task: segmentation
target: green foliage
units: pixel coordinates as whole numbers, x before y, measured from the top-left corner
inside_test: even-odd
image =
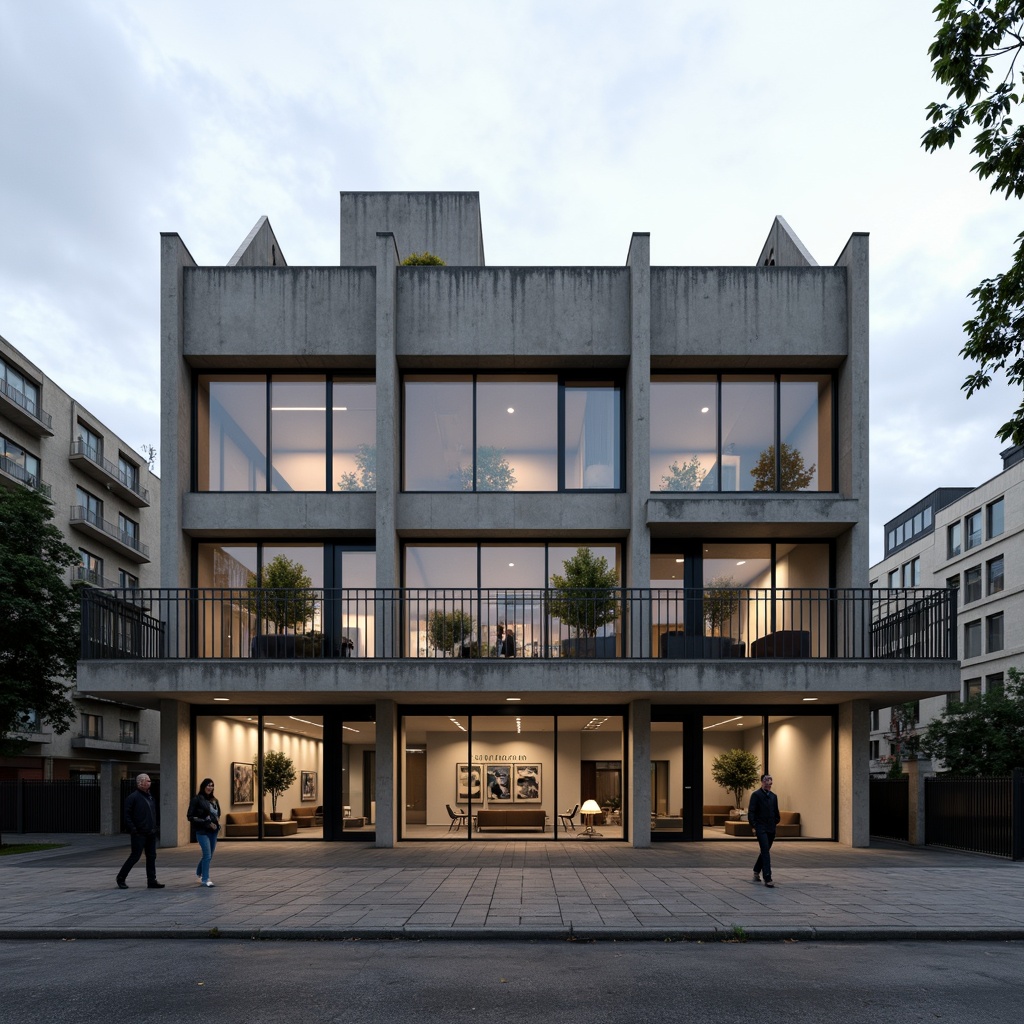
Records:
[[[60,734],[68,731],[77,713],[68,693],[68,683],[75,678],[79,649],[80,610],[77,589],[66,581],[69,569],[82,563],[79,554],[65,542],[59,528],[52,524],[52,504],[39,492],[22,486],[10,490],[0,489],[0,751],[15,753],[23,744],[9,736],[31,711]]]
[[[573,557],[563,561],[564,576],[554,573],[550,579],[556,595],[550,599],[549,612],[567,626],[576,637],[593,637],[601,627],[614,620],[619,612],[616,591],[619,582],[616,570],[610,567],[605,556],[595,556],[589,547],[579,547]]]
[[[734,795],[736,807],[742,807],[742,802],[745,792],[753,788],[759,780],[761,772],[760,761],[754,754],[739,748],[734,748],[717,756],[712,763],[712,777],[716,784],[729,791]]]
[[[272,812],[276,813],[278,799],[285,791],[293,785],[296,779],[296,772],[293,760],[283,752],[271,750],[265,753],[261,776],[261,790],[263,795],[270,794],[272,802]]]
[[[990,190],[1018,200],[1024,195],[1024,125],[1013,125],[1021,95],[1016,84],[1016,61],[1024,44],[1024,0],[942,0],[934,9],[939,26],[929,51],[935,81],[948,88],[947,103],[932,102],[926,110],[930,126],[922,135],[922,145],[930,152],[954,145],[965,131],[975,133],[971,152],[978,158],[972,169],[982,181],[991,181]],[[967,339],[960,355],[979,366],[967,376],[962,386],[968,397],[990,385],[993,372],[1003,371],[1010,386],[1024,386],[1024,232],[1016,237],[1016,249],[1010,270],[985,280],[970,292],[976,315],[963,325]],[[996,435],[1003,443],[1024,444],[1024,400]]]
[[[702,470],[699,458],[695,455],[681,466],[675,459],[669,467],[669,472],[661,477],[661,491],[697,491],[708,473]]]
[[[355,472],[342,473],[337,485],[338,489],[344,491],[376,491],[376,446],[367,444],[361,444],[356,448],[355,459],[357,468]]]
[[[457,609],[450,612],[436,610],[430,613],[427,624],[427,633],[428,641],[435,651],[454,655],[457,648],[461,648],[464,642],[472,638],[474,634],[474,621],[470,613]]]
[[[261,581],[254,575],[250,575],[247,585],[251,592],[249,600],[249,608],[259,619],[272,622],[279,633],[289,628],[296,632],[313,618],[316,608],[316,599],[310,591],[313,582],[302,565],[283,554],[279,554],[263,567]]]
[[[412,253],[400,262],[402,266],[442,266],[446,265],[444,260],[429,252],[425,251],[421,253]]]
[[[925,732],[921,747],[928,756],[944,762],[947,772],[972,776],[1006,776],[1016,767],[1024,767],[1024,677],[1018,669],[1011,667],[1003,690],[974,697],[965,702],[951,701]]]
[[[734,585],[734,580],[732,576],[727,575],[714,578],[708,582],[708,588],[703,595],[703,608],[705,620],[708,625],[711,636],[720,635],[719,631],[724,624],[731,619],[739,604],[739,595],[735,589],[731,589]]]
[[[921,738],[916,732],[918,709],[917,702],[907,702],[891,707],[889,731],[885,735],[890,747],[890,755],[882,761],[888,764],[888,778],[898,778],[902,776],[902,762],[908,758],[915,758],[921,749]]]
[[[805,468],[805,461],[802,453],[785,442],[781,446],[781,472],[782,484],[780,490],[786,492],[805,490],[813,480],[816,464],[812,464],[809,469]],[[757,462],[750,472],[755,479],[753,491],[775,491],[775,446],[771,445],[760,454]]]
[[[510,466],[503,449],[491,446],[479,446],[476,450],[476,468],[475,475],[477,491],[511,491],[517,482],[514,472],[514,468]],[[473,490],[474,472],[472,466],[462,466],[458,472],[462,490],[467,491]]]

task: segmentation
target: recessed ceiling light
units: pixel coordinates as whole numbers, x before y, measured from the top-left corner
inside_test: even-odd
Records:
[[[684,563],[685,559],[683,558],[676,558],[675,560],[676,564],[680,564]]]
[[[514,407],[508,407],[507,409],[507,413],[510,414],[514,414],[515,410]]]
[[[508,565],[510,567],[514,567],[515,565],[515,563],[513,562],[509,562]]]
[[[701,410],[702,414],[704,414],[708,413],[709,409],[709,407],[703,407]]]
[[[814,697],[805,697],[801,699],[806,702],[816,701],[820,698]]]
[[[522,700],[522,698],[516,697],[505,697],[506,701],[511,702],[518,702]]]
[[[746,560],[741,560],[736,562],[736,565],[739,566],[746,564]]]
[[[213,698],[215,702],[225,702],[230,701],[230,698],[222,697],[217,697]]]

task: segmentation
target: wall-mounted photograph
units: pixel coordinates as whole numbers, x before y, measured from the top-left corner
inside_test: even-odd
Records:
[[[456,803],[467,803],[471,801],[477,803],[482,801],[483,781],[483,775],[482,766],[459,762],[456,766]]]
[[[537,803],[541,801],[541,764],[517,764],[514,769],[514,798],[516,802]]]
[[[488,764],[487,769],[487,799],[493,801],[512,800],[511,768],[504,764]]]
[[[302,770],[300,783],[301,785],[301,801],[307,801],[317,800],[317,772]]]
[[[254,804],[254,767],[253,763],[233,762],[231,768],[231,776],[232,786],[231,791],[232,805]]]

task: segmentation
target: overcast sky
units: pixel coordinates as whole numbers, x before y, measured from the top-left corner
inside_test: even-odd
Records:
[[[1021,214],[972,176],[969,147],[930,156],[919,147],[928,102],[944,98],[929,76],[934,0],[699,4],[695,2],[418,2],[119,0],[0,0],[0,333],[134,447],[159,443],[158,233],[177,231],[199,265],[224,265],[261,214],[268,215],[290,265],[338,264],[338,193],[343,190],[466,190],[480,193],[488,265],[623,265],[632,231],[649,231],[655,265],[752,265],[776,214],[784,216],[820,265],[833,265],[852,231],[871,233],[871,560],[883,557],[882,524],[938,486],[976,486],[1002,470],[995,431],[1020,400],[1003,386],[965,400],[962,323],[972,314],[966,294],[981,278],[1007,269]]]

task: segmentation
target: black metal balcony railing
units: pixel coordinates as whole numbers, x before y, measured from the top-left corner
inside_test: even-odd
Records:
[[[82,456],[89,459],[94,464],[101,467],[107,475],[116,480],[124,487],[149,504],[149,493],[147,488],[140,486],[137,473],[126,473],[117,465],[103,457],[97,449],[82,438],[78,438],[71,442],[70,451],[70,456]]]
[[[565,593],[551,589],[402,589],[284,590],[235,588],[143,589],[87,589],[82,592],[82,659],[402,658],[407,659],[484,658],[509,660],[575,658],[724,660],[773,658],[871,660],[907,658],[949,660],[956,659],[956,611],[953,591],[803,588],[704,590],[629,588]]]
[[[140,542],[135,534],[122,529],[103,519],[100,515],[81,505],[75,505],[70,508],[70,521],[72,525],[79,523],[87,523],[126,547],[138,552],[148,559],[149,555],[148,546]]]
[[[6,381],[0,380],[0,394],[18,406],[45,426],[49,431],[52,427],[52,419],[51,415],[42,410],[34,400],[28,397],[25,393],[10,386]]]
[[[24,466],[4,455],[0,455],[0,470],[28,487],[38,491],[48,498],[52,495],[50,485],[42,483],[36,474],[31,473]]]

